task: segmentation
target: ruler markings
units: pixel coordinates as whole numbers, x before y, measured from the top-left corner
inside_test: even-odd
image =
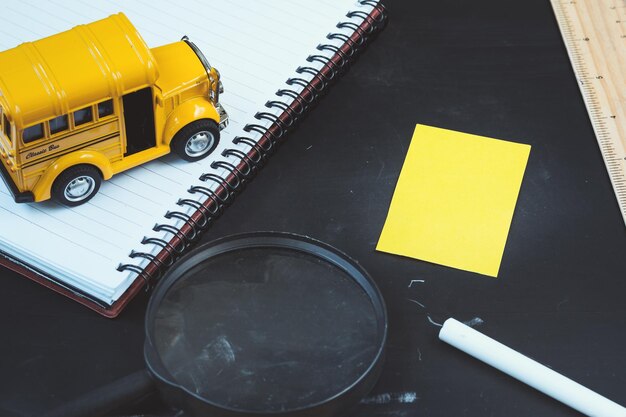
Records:
[[[626,0],[551,0],[557,21],[588,112],[615,193],[625,222],[626,222],[626,63]]]

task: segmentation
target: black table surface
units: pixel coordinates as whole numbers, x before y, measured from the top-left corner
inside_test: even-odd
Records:
[[[293,133],[268,164],[203,238],[204,242],[233,233],[263,230],[286,231],[315,237],[344,251],[361,263],[380,286],[389,310],[388,356],[382,376],[371,395],[390,394],[391,402],[361,405],[354,416],[574,416],[576,412],[437,340],[437,328],[427,322],[425,312],[409,299],[421,301],[434,320],[483,318],[481,331],[619,403],[626,404],[626,230],[549,2],[549,1],[454,0],[388,1],[389,25]],[[497,279],[375,251],[399,173],[416,123],[531,144],[532,149]],[[0,416],[30,416],[142,368],[143,315],[149,295],[143,293],[115,320],[106,319],[5,269],[0,270],[0,302]],[[150,412],[166,415],[164,406],[154,397],[140,405]],[[416,393],[415,401],[397,401],[405,393]],[[410,287],[411,280],[425,280]]]

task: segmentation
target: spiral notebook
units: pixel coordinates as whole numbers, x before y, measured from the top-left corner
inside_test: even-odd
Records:
[[[121,12],[125,13],[151,47],[167,44],[188,36],[220,71],[225,90],[220,100],[230,115],[230,124],[222,133],[219,147],[210,157],[195,163],[184,162],[170,155],[117,175],[103,184],[98,194],[89,203],[70,209],[52,202],[16,204],[4,184],[0,184],[0,263],[108,317],[115,317],[138,291],[158,279],[176,259],[187,251],[253,177],[321,94],[337,79],[357,54],[385,22],[385,9],[375,0],[328,0],[311,2],[304,0],[230,0],[225,2],[192,0],[175,3],[163,0],[104,0],[88,2],[84,0],[58,0],[46,2],[2,0],[3,27],[0,33],[0,50],[6,50],[26,41],[32,41]]]

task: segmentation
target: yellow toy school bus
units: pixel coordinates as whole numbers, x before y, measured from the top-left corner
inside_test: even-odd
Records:
[[[210,65],[199,49],[185,37],[181,41],[150,49],[125,15],[120,13],[31,43],[25,43],[0,54],[0,172],[16,202],[38,202],[52,198],[68,207],[85,203],[96,194],[102,181],[118,173],[164,155],[173,150],[186,160],[195,161],[208,156],[218,144],[220,132],[228,123],[228,116],[219,102],[222,86],[218,71]]]

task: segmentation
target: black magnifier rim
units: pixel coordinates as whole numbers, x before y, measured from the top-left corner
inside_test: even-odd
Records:
[[[306,236],[281,232],[255,232],[228,236],[202,245],[181,258],[163,277],[157,285],[148,304],[144,328],[145,333],[144,356],[147,368],[158,383],[165,384],[168,392],[178,398],[181,408],[188,412],[187,399],[194,399],[192,408],[196,410],[204,408],[203,412],[209,411],[218,416],[262,416],[266,415],[295,416],[319,416],[334,415],[338,411],[344,411],[354,405],[372,389],[380,374],[384,358],[388,329],[386,308],[381,292],[373,280],[359,264],[342,252],[329,245]],[[347,387],[333,396],[314,404],[278,412],[274,411],[268,412],[237,409],[213,402],[190,391],[185,387],[177,383],[164,366],[155,348],[153,333],[156,313],[165,296],[172,286],[192,268],[212,257],[233,251],[252,248],[273,248],[294,250],[320,258],[338,268],[355,281],[367,294],[372,304],[376,318],[378,337],[378,344],[374,358],[365,371]]]

